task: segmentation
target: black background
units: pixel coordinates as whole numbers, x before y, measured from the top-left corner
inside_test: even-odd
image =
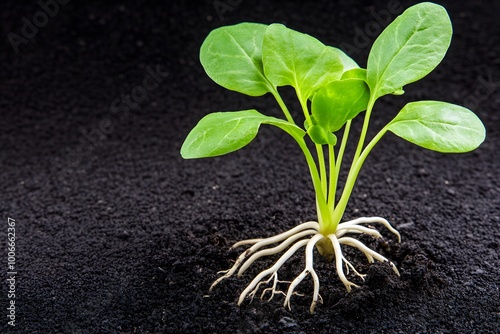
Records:
[[[370,47],[376,36],[365,24],[381,28],[372,12],[387,11],[385,1],[241,1],[220,1],[232,7],[220,16],[212,1],[70,1],[14,50],[12,35],[23,36],[24,17],[31,23],[41,8],[36,2],[3,1],[0,8],[1,45],[0,50],[1,175],[0,190],[2,277],[7,271],[7,217],[16,219],[16,328],[7,325],[7,284],[1,288],[2,330],[23,333],[493,333],[499,331],[500,313],[498,282],[500,225],[498,168],[500,57],[498,1],[438,1],[447,8],[454,26],[453,44],[441,65],[423,81],[407,86],[405,96],[382,98],[376,105],[370,135],[391,119],[408,100],[435,99],[468,106],[475,111],[487,127],[487,140],[477,151],[463,155],[444,155],[421,149],[390,135],[383,139],[366,162],[346,213],[346,218],[376,215],[388,218],[402,232],[403,242],[400,246],[384,231],[389,248],[369,239],[365,241],[395,262],[403,275],[397,279],[384,264],[368,266],[358,253],[347,253],[369,277],[361,288],[348,295],[331,266],[318,256],[316,262],[324,302],[312,316],[308,312],[311,288],[310,280],[299,287],[305,296],[292,298],[292,312],[282,308],[282,299],[236,306],[237,297],[252,276],[224,281],[207,297],[208,288],[219,270],[228,268],[238,253],[227,249],[236,240],[273,235],[315,217],[313,189],[300,150],[281,131],[263,127],[257,139],[243,150],[224,157],[186,162],[178,155],[183,139],[198,120],[209,112],[255,108],[266,114],[281,116],[272,97],[251,98],[220,88],[205,75],[198,59],[199,47],[208,33],[215,27],[245,21],[268,23],[280,22],[337,47],[343,42],[358,47],[349,54],[364,67]],[[150,67],[169,73],[139,104],[117,113],[112,106],[141,85]],[[283,269],[283,277],[293,278],[303,262],[299,256]],[[294,114],[299,115],[296,102],[288,102]],[[414,1],[401,1],[401,9],[409,7]],[[284,96],[293,98],[293,91],[283,88]]]

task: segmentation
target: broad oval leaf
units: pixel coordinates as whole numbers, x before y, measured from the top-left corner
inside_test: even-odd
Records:
[[[461,106],[439,101],[420,101],[416,102],[408,103],[388,125],[387,129],[404,139],[422,147],[432,150],[445,153],[459,153],[472,151],[480,145],[485,139],[485,129],[480,119],[471,111]]]
[[[328,82],[339,79],[343,71],[343,63],[340,58],[339,53],[332,48],[326,46],[318,40],[308,35],[288,28],[281,24],[271,24],[267,29],[264,36],[263,49],[263,58],[264,72],[267,78],[276,86],[293,86],[296,90],[299,97],[303,102],[313,95],[315,91]]]
[[[451,42],[452,28],[448,14],[442,6],[431,3],[420,3],[409,8],[394,20],[380,35],[374,43],[369,55],[367,67],[367,81],[375,98],[398,91],[405,85],[416,81],[422,78],[432,71],[442,60]]]
[[[313,97],[311,106],[312,114],[317,124],[331,132],[337,131],[349,120],[357,116],[362,111],[366,110],[370,96],[370,92],[368,87],[364,80],[358,79],[344,79],[330,82],[319,90]]]
[[[186,159],[220,156],[237,150],[249,144],[257,135],[260,125],[264,123],[273,125],[278,127],[289,133],[293,136],[302,136],[305,134],[303,130],[296,126],[286,121],[277,118],[266,116],[253,109],[249,110],[230,112],[218,112],[206,115],[199,122],[191,131],[188,135],[181,148],[181,156]]]
[[[264,75],[262,61],[262,44],[267,25],[254,23],[242,23],[235,25],[221,27],[211,31],[203,43],[200,50],[200,61],[206,72],[209,77],[218,84],[228,89],[252,96],[260,96],[265,94],[271,90],[272,86]]]

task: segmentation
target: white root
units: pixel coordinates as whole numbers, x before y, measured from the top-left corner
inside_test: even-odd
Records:
[[[271,295],[267,300],[268,302],[271,301],[276,294],[281,294],[285,296],[286,296],[286,293],[280,290],[277,290],[277,284],[280,283],[291,283],[288,281],[279,281],[277,272],[276,272],[266,281],[266,285],[272,279],[273,279],[273,283],[272,287],[271,287],[264,289],[260,297],[261,301],[264,299],[265,294],[269,291]]]
[[[285,251],[273,265],[257,274],[240,295],[238,301],[238,306],[248,297],[252,300],[263,285],[272,285],[262,290],[260,297],[261,301],[269,291],[270,297],[266,300],[270,301],[275,295],[280,294],[285,296],[284,306],[291,309],[291,296],[300,294],[294,290],[310,273],[313,283],[313,297],[309,312],[313,313],[318,302],[323,302],[319,292],[320,284],[318,276],[313,267],[314,248],[320,240],[326,237],[319,232],[319,224],[315,222],[306,222],[273,237],[258,239],[249,239],[235,243],[232,248],[247,245],[253,245],[238,257],[233,266],[225,271],[221,271],[222,275],[210,287],[210,291],[221,281],[232,276],[238,271],[237,277],[242,275],[255,261],[263,257],[274,255]],[[393,263],[380,254],[369,248],[358,240],[346,235],[351,234],[367,234],[377,238],[383,237],[376,229],[359,225],[363,224],[378,223],[383,225],[401,240],[399,232],[391,226],[389,222],[383,218],[377,217],[364,217],[339,224],[335,233],[326,236],[332,242],[337,274],[349,293],[357,285],[347,279],[346,274],[349,275],[350,270],[364,281],[366,275],[358,272],[350,261],[343,256],[341,244],[356,248],[364,254],[371,264],[375,261],[388,262],[392,267],[395,273],[399,276],[399,271]],[[298,250],[305,246],[305,269],[292,281],[278,281],[278,271]],[[279,283],[285,283],[289,285],[286,293],[278,289]],[[274,244],[279,244],[270,248],[262,248]],[[346,275],[344,272],[345,265]]]
[[[278,242],[284,240],[290,236],[295,234],[303,230],[308,229],[312,229],[319,230],[319,225],[317,222],[313,222],[309,222],[303,223],[289,230],[277,235],[273,237],[262,239],[253,239],[243,240],[238,242],[234,244],[231,248],[232,249],[248,244],[255,244],[254,247],[259,246],[255,250],[264,246]]]
[[[295,278],[290,285],[285,299],[284,306],[288,306],[289,310],[291,310],[290,300],[296,286],[298,286],[303,279],[310,273],[313,280],[314,286],[313,299],[312,303],[310,307],[310,312],[313,313],[318,300],[319,292],[319,279],[316,273],[313,268],[313,253],[314,247],[319,240],[323,239],[323,235],[319,234],[316,234],[309,240],[306,247],[305,254],[306,263],[305,268],[300,275]]]
[[[231,247],[235,248],[248,243],[254,243],[254,245],[241,254],[237,259],[233,266],[228,270],[220,272],[225,274],[219,278],[209,287],[209,292],[211,292],[215,286],[223,280],[232,276],[239,267],[245,260],[249,256],[258,250],[263,247],[286,239],[303,230],[309,229],[313,229],[318,230],[320,225],[316,222],[307,222],[302,224],[301,224],[292,229],[273,237],[262,239],[254,239],[244,240],[236,243]]]
[[[359,277],[364,281],[366,276],[366,274],[360,274],[350,262],[342,255],[342,258],[344,262],[346,265],[346,273],[349,274],[349,268]]]
[[[394,228],[391,225],[386,219],[379,217],[363,217],[349,221],[341,223],[338,225],[336,234],[339,236],[338,233],[344,229],[349,229],[358,224],[362,224],[379,223],[384,225],[387,229],[398,237],[398,242],[401,242],[401,237],[399,232]]]
[[[342,227],[338,228],[336,233],[335,233],[337,237],[341,237],[341,236],[349,233],[366,234],[371,235],[376,238],[382,238],[382,235],[376,230],[372,228],[364,227],[365,226],[352,225],[354,226]]]
[[[315,230],[305,230],[289,237],[289,238],[285,240],[279,245],[275,247],[259,251],[252,255],[241,267],[238,272],[237,276],[240,277],[253,262],[261,257],[276,254],[282,251],[292,244],[295,241],[299,239],[308,235],[315,234],[318,232]]]
[[[339,278],[346,288],[349,293],[352,289],[351,286],[357,287],[359,286],[353,283],[348,280],[347,279],[343,271],[343,257],[341,248],[338,240],[334,233],[327,236],[331,241],[334,249],[335,255],[336,268]]]
[[[391,266],[395,273],[399,276],[400,276],[400,274],[398,270],[394,264],[386,258],[378,253],[372,250],[365,245],[361,242],[360,241],[350,237],[343,237],[339,239],[338,238],[339,243],[349,245],[353,247],[357,248],[367,256],[369,255],[373,258],[381,262],[388,262]]]
[[[301,240],[296,243],[286,252],[285,252],[273,266],[259,273],[246,288],[241,294],[238,300],[238,307],[251,291],[254,295],[259,288],[258,284],[262,279],[268,275],[271,275],[277,272],[286,261],[300,248],[304,246],[308,243],[308,240]]]

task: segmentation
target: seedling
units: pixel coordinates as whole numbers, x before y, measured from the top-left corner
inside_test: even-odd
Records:
[[[268,292],[271,300],[277,293],[285,296],[284,305],[289,307],[297,286],[310,274],[313,281],[312,313],[321,298],[319,294],[320,282],[313,265],[314,248],[329,261],[335,261],[335,268],[339,278],[348,291],[358,286],[346,277],[350,272],[364,280],[365,275],[358,272],[350,261],[342,254],[342,247],[351,246],[364,253],[370,263],[375,261],[388,262],[399,276],[398,270],[393,263],[355,238],[363,233],[381,239],[381,235],[371,224],[382,224],[400,240],[400,235],[385,218],[377,217],[364,217],[348,221],[341,221],[362,165],[374,147],[388,131],[408,141],[431,150],[447,153],[468,152],[478,147],[485,140],[485,128],[476,115],[464,107],[440,101],[419,101],[406,104],[392,121],[385,126],[366,144],[366,136],[376,99],[389,94],[398,95],[404,94],[403,87],[424,77],[441,62],[450,44],[452,33],[451,23],[445,8],[432,3],[421,3],[409,8],[386,28],[375,41],[369,55],[366,69],[361,68],[341,50],[325,45],[316,39],[288,28],[281,24],[242,23],[213,30],[201,46],[200,59],[207,74],[218,84],[230,90],[253,96],[272,94],[284,113],[285,119],[267,116],[253,109],[210,114],[204,117],[188,135],[181,149],[181,155],[187,159],[220,156],[237,150],[249,144],[256,136],[261,124],[273,125],[287,132],[297,143],[305,156],[316,195],[317,221],[309,221],[273,237],[236,242],[232,247],[249,246],[237,259],[233,266],[213,283],[210,290],[223,280],[236,274],[240,277],[256,260],[276,254],[282,254],[272,266],[256,275],[239,296],[238,306],[248,297],[253,298],[265,286],[261,293],[261,300]],[[345,184],[337,199],[338,180],[353,118],[364,112],[364,121]],[[298,250],[305,247],[305,268],[292,282],[279,281],[278,271]],[[295,120],[278,91],[280,86],[292,86],[295,90],[304,116],[302,128]],[[289,283],[287,291],[279,291],[279,285]],[[339,144],[336,133],[342,129],[342,137]]]

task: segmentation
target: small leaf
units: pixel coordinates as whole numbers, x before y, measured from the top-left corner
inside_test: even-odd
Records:
[[[346,79],[331,82],[319,90],[314,96],[311,107],[314,118],[317,124],[331,132],[337,131],[349,120],[357,116],[362,111],[366,110],[370,96],[370,92],[366,83],[360,79]]]
[[[290,29],[281,24],[271,24],[265,32],[262,52],[263,56],[264,72],[267,78],[276,86],[285,86],[289,85],[295,88],[300,99],[305,102],[315,91],[328,82],[339,79],[343,71],[343,64],[338,52],[310,36]]]
[[[254,23],[242,23],[232,26],[226,26],[212,30],[203,43],[200,50],[200,60],[208,76],[218,84],[228,89],[252,96],[260,96],[265,94],[271,90],[272,86],[266,78],[263,71],[262,58],[262,44],[267,25]]]
[[[337,138],[333,133],[322,127],[318,125],[313,125],[307,129],[307,132],[313,142],[320,145],[325,145],[327,144],[335,146],[337,142]]]
[[[393,21],[380,35],[374,43],[369,55],[367,69],[367,81],[375,98],[398,91],[401,87],[421,79],[433,70],[442,60],[451,42],[452,28],[448,14],[442,6],[428,2],[415,5],[411,7]]]
[[[471,111],[461,106],[439,101],[421,101],[417,102],[408,103],[388,125],[387,129],[404,139],[422,147],[432,150],[445,153],[458,153],[471,151],[478,147],[485,139],[485,130],[484,126],[478,117]]]
[[[366,69],[358,68],[354,68],[356,69],[351,69],[347,71],[342,74],[341,80],[348,79],[360,79],[366,82]]]
[[[367,82],[367,71],[366,69],[358,68],[354,68],[343,73],[341,80],[349,79],[352,78],[356,79],[360,79],[366,82]],[[391,93],[393,95],[402,95],[406,92],[401,88]]]
[[[183,158],[187,159],[220,156],[237,150],[247,145],[256,137],[260,125],[264,123],[279,127],[293,136],[302,136],[306,133],[298,127],[286,121],[272,117],[266,116],[253,109],[249,110],[230,112],[219,112],[210,114],[203,117],[195,127],[191,130],[181,148],[181,154]]]

